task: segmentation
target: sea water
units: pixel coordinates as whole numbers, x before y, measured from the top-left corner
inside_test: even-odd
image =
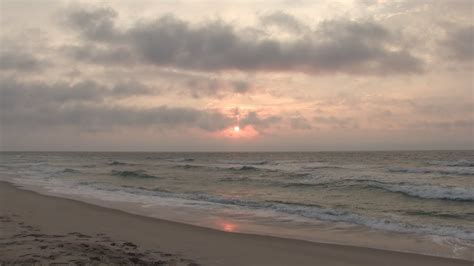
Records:
[[[474,151],[408,151],[404,152],[325,152],[303,153],[108,153],[0,152],[0,178],[43,193],[86,201],[91,203],[149,216],[213,228],[230,232],[252,233],[315,241],[403,251],[473,260],[474,246]]]

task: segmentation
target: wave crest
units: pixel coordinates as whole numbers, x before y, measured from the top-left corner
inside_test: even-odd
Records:
[[[419,185],[404,183],[394,183],[396,184],[373,181],[368,181],[368,186],[383,189],[392,192],[400,193],[404,194],[408,196],[426,199],[453,200],[451,201],[474,201],[474,188],[448,187],[429,185]]]
[[[146,171],[142,170],[128,171],[122,171],[112,170],[111,173],[114,177],[115,176],[127,178],[159,178],[159,177],[147,174]]]
[[[454,169],[441,169],[419,168],[413,168],[395,167],[394,167],[386,169],[390,172],[395,173],[402,173],[423,174],[427,174],[431,173],[433,174],[454,175],[462,175],[460,176],[469,175],[474,175],[474,171],[471,169],[460,168]]]
[[[62,173],[79,173],[80,171],[70,168],[67,168],[63,169]]]
[[[113,161],[108,163],[110,165],[126,165],[128,164],[123,162],[117,161]]]
[[[269,162],[265,160],[255,161],[246,161],[228,160],[220,160],[219,163],[230,164],[247,165],[264,165],[269,163]]]
[[[461,159],[463,160],[449,161],[429,161],[428,164],[433,165],[445,166],[456,167],[474,167],[474,161],[472,161]]]

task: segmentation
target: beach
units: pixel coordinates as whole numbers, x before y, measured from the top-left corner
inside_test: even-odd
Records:
[[[168,265],[388,265],[472,265],[473,262],[429,256],[341,245],[323,244],[304,241],[265,236],[227,232],[141,216],[89,204],[73,200],[43,195],[30,191],[20,189],[9,183],[0,182],[0,211],[2,232],[0,246],[0,263],[45,262],[71,263],[75,261],[85,263],[116,263]]]

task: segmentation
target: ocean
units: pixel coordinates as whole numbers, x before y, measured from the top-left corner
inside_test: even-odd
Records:
[[[79,200],[106,207],[119,209],[133,213],[232,232],[261,234],[320,242],[351,245],[394,250],[473,260],[474,248],[474,151],[392,151],[386,152],[223,153],[120,153],[96,152],[0,152],[0,179],[41,193]]]

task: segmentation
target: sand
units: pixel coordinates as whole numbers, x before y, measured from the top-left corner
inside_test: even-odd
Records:
[[[407,266],[466,265],[473,266],[472,262],[459,260],[357,247],[317,243],[273,237],[226,232],[173,222],[140,216],[72,200],[43,195],[30,191],[19,189],[8,183],[0,182],[0,264],[17,263],[37,263],[102,264],[181,265],[359,265],[402,265]]]

